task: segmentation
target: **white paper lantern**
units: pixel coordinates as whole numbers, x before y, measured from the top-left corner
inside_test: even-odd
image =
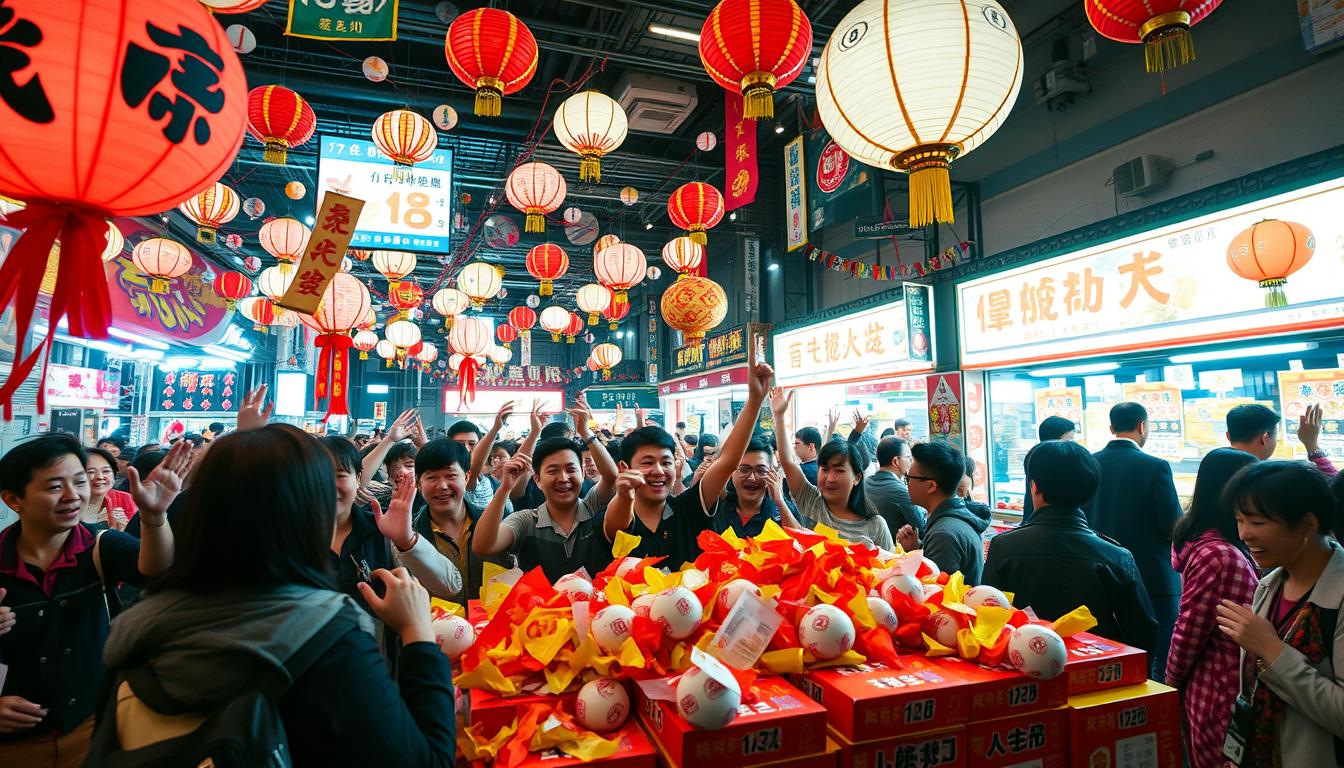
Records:
[[[712,151],[717,145],[717,139],[715,133],[706,131],[699,134],[696,139],[696,145],[698,149],[705,152]]]
[[[839,22],[821,55],[815,88],[819,116],[834,141],[853,158],[868,165],[910,173],[910,222],[914,226],[954,220],[947,164],[977,147],[996,131],[1013,107],[1023,79],[1022,44],[1012,21],[996,0],[985,0],[972,6],[961,0],[864,0]]]
[[[435,125],[439,130],[448,131],[455,127],[458,121],[458,115],[454,108],[446,104],[441,104],[435,108],[432,114],[432,119]]]
[[[582,218],[583,212],[578,207],[570,206],[564,210],[562,216],[566,224],[575,224]]]
[[[389,71],[388,65],[385,60],[377,56],[369,56],[362,62],[362,70],[365,77],[372,82],[381,82],[387,78]]]
[[[628,131],[627,115],[621,105],[609,96],[590,89],[570,96],[557,109],[553,124],[556,136],[561,145],[580,156],[580,181],[601,182],[600,158],[618,148],[626,138]]]
[[[498,268],[493,265],[478,261],[467,264],[462,268],[457,281],[458,287],[470,298],[474,308],[481,309],[486,302],[494,298],[499,292],[502,286],[502,277]]]
[[[273,301],[279,301],[288,290],[297,273],[293,271],[285,272],[278,266],[271,266],[263,270],[257,278],[257,287],[261,293]]]
[[[258,46],[254,33],[248,28],[241,24],[234,24],[227,27],[225,31],[232,46],[237,53],[244,55],[251,53]]]
[[[419,326],[409,320],[399,320],[389,324],[385,330],[385,338],[399,349],[407,349],[421,341],[421,332]]]

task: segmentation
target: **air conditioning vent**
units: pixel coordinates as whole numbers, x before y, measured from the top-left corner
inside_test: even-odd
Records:
[[[626,73],[618,83],[616,90],[616,99],[626,111],[629,127],[633,130],[670,134],[675,132],[691,114],[698,103],[698,97],[693,85],[666,78],[640,73]]]
[[[1164,185],[1174,168],[1172,161],[1167,158],[1154,155],[1142,155],[1116,167],[1113,172],[1113,179],[1118,195],[1127,197],[1146,194],[1159,188]]]

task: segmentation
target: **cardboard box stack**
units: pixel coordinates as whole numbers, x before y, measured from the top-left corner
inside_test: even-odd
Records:
[[[1146,681],[1140,685],[1104,690],[1071,697],[1069,701],[1069,743],[1070,765],[1085,768],[1111,768],[1115,766],[1178,766],[1183,764],[1183,749],[1180,732],[1181,714],[1177,690],[1152,681]]]

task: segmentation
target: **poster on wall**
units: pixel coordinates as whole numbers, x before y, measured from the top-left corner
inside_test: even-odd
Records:
[[[285,35],[319,40],[388,41],[397,39],[397,17],[399,0],[344,0],[338,3],[333,0],[290,0]]]
[[[785,145],[786,192],[786,216],[787,250],[791,252],[808,243],[808,232],[806,208],[807,204],[806,195],[803,147],[803,136],[797,136]]]
[[[872,174],[868,166],[852,159],[830,136],[824,129],[819,129],[807,136],[805,155],[808,160],[808,219],[810,231],[815,232],[826,226],[839,222],[846,222],[873,215],[870,181]]]
[[[963,410],[966,435],[966,455],[974,461],[976,469],[973,480],[972,499],[989,504],[989,448],[987,436],[985,385],[985,374],[979,371],[965,371],[961,373],[963,391]]]
[[[355,248],[395,249],[422,252],[447,253],[449,249],[449,224],[451,216],[452,150],[437,148],[431,157],[407,169],[398,168],[372,141],[340,136],[319,136],[318,178],[321,192],[334,192],[365,201],[348,246]]]
[[[1344,42],[1344,6],[1336,0],[1299,0],[1298,5],[1299,18],[1304,50],[1310,53],[1317,54]]]
[[[959,282],[956,287],[962,365],[975,368],[1030,364],[1054,360],[1177,347],[1263,334],[1286,334],[1344,327],[1344,262],[1338,257],[1339,243],[1344,241],[1344,182],[1341,178],[1089,247],[991,275]],[[1255,249],[1275,248],[1275,258],[1258,261],[1249,256]],[[1249,255],[1229,260],[1229,252]]]
[[[932,374],[928,378],[928,400],[930,440],[949,443],[959,450],[964,450],[964,425],[962,409],[962,399],[961,378],[959,373]]]
[[[1082,387],[1063,386],[1035,390],[1035,422],[1037,426],[1048,416],[1060,416],[1070,420],[1077,426],[1084,425],[1084,400]],[[1083,435],[1077,435],[1081,439]]]
[[[231,412],[236,410],[239,398],[236,376],[232,370],[209,371],[159,371],[153,392],[151,411],[176,413]]]
[[[1278,376],[1285,440],[1280,441],[1280,449],[1297,459],[1305,458],[1307,452],[1297,437],[1298,422],[1308,406],[1319,405],[1323,408],[1321,433],[1319,437],[1320,448],[1334,462],[1344,461],[1344,368],[1300,371],[1279,371]]]
[[[1184,414],[1181,389],[1177,385],[1164,382],[1122,383],[1123,399],[1128,402],[1137,402],[1148,411],[1149,435],[1144,447],[1145,452],[1173,462],[1179,462],[1185,458]]]
[[[47,368],[45,387],[46,402],[51,406],[114,410],[119,406],[121,395],[121,370],[102,370],[51,364]]]
[[[1245,404],[1259,404],[1274,410],[1275,404],[1269,401],[1240,397],[1216,397],[1212,398],[1189,398],[1183,402],[1184,422],[1184,432],[1187,449],[1191,454],[1201,456],[1215,448],[1229,445],[1226,436],[1226,414],[1234,407]]]

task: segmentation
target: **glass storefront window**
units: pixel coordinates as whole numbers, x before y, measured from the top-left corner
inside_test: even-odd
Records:
[[[1212,449],[1227,445],[1225,416],[1231,408],[1244,403],[1262,403],[1282,416],[1275,458],[1304,459],[1307,452],[1295,437],[1298,419],[1309,405],[1325,406],[1320,446],[1335,463],[1344,467],[1344,337],[1335,336],[1306,341],[1248,342],[1229,349],[1191,351],[1138,357],[1118,363],[1084,361],[1020,370],[987,373],[991,447],[991,477],[994,506],[1003,511],[1020,511],[1025,491],[1023,457],[1037,441],[1037,427],[1046,416],[1059,415],[1076,422],[1077,440],[1091,450],[1100,450],[1110,441],[1109,410],[1116,402],[1136,401],[1148,408],[1150,433],[1144,451],[1170,460],[1177,489],[1183,504],[1189,500],[1200,461]]]
[[[918,441],[929,440],[929,427],[926,376],[920,375],[882,381],[846,384],[812,385],[798,388],[795,398],[795,429],[812,426],[824,431],[828,417],[828,410],[837,409],[840,415],[837,432],[847,436],[853,425],[853,412],[857,409],[866,414],[870,421],[870,427],[876,430],[875,437],[892,426],[898,418],[911,422],[913,438]]]

